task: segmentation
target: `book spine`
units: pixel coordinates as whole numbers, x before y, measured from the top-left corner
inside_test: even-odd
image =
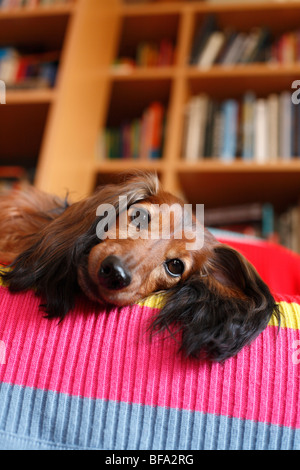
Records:
[[[261,98],[256,100],[255,107],[255,135],[254,150],[254,154],[255,160],[259,163],[265,163],[268,157],[267,144],[267,123],[266,104],[266,100]]]
[[[192,98],[187,104],[185,110],[185,123],[186,121],[185,130],[185,140],[184,138],[185,146],[183,152],[184,158],[189,161],[195,161],[198,159],[199,139],[199,128],[200,126],[198,122],[199,119],[197,109],[198,104],[196,98]]]
[[[280,108],[279,113],[279,122],[280,126],[279,131],[279,149],[280,155],[284,160],[288,160],[291,158],[292,138],[291,130],[292,126],[292,113],[291,109],[292,105],[291,96],[288,91],[285,91],[280,94],[279,99],[279,104]]]
[[[191,161],[196,161],[204,155],[205,130],[207,115],[208,97],[205,95],[200,95],[192,98],[188,105],[187,110],[187,120],[188,118],[186,141],[186,151],[185,156],[186,160]]]
[[[268,155],[270,161],[276,161],[278,158],[278,145],[279,141],[278,132],[278,124],[279,120],[278,111],[279,106],[278,99],[278,94],[271,94],[267,99],[267,133],[269,145],[269,150]]]
[[[151,105],[153,116],[151,133],[151,137],[150,159],[156,159],[161,157],[161,144],[162,138],[163,116],[164,112],[163,107],[160,102],[156,102]]]
[[[249,92],[244,95],[243,101],[242,108],[243,106],[242,115],[243,137],[243,144],[242,157],[244,161],[252,160],[254,156],[254,117],[255,97],[254,93]]]
[[[225,39],[224,33],[220,32],[214,32],[210,37],[205,48],[199,58],[197,64],[198,68],[208,68],[212,66],[216,59],[224,43]]]
[[[237,128],[238,106],[238,102],[235,100],[227,100],[223,103],[224,121],[224,138],[222,150],[221,155],[221,159],[226,162],[229,162],[234,160],[236,154],[237,136]]]

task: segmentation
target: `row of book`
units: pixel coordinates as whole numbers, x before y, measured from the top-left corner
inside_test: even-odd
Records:
[[[10,47],[0,48],[0,79],[3,80],[8,88],[45,88],[54,86],[58,67],[59,53],[58,51],[33,54],[21,54],[17,49]]]
[[[137,46],[135,55],[134,59],[126,57],[119,57],[113,65],[116,67],[125,65],[129,67],[155,67],[168,66],[173,65],[174,61],[174,47],[172,42],[167,39],[162,39],[159,43],[151,42],[140,42]]]
[[[300,30],[287,32],[275,38],[268,29],[264,27],[257,27],[253,28],[248,32],[240,32],[230,29],[221,30],[218,26],[216,15],[208,15],[204,19],[195,35],[190,57],[189,63],[204,69],[216,64],[223,66],[261,62],[287,64],[291,64],[300,61]]]
[[[275,232],[275,215],[273,206],[268,203],[263,204],[258,202],[247,204],[235,205],[223,207],[218,207],[210,209],[205,209],[204,218],[205,226],[219,229],[253,236],[257,236],[266,239],[273,239]]]
[[[238,233],[249,236],[259,237],[274,242],[278,243],[295,252],[300,254],[300,209],[299,205],[290,207],[283,213],[277,214],[271,203],[260,203],[255,203],[245,204],[209,209],[205,209],[204,220],[207,227]]]
[[[153,102],[145,109],[141,117],[125,123],[116,128],[106,128],[100,138],[96,152],[98,158],[105,158],[112,159],[117,158],[128,159],[132,158],[145,160],[150,159],[156,159],[161,157],[162,153],[165,123],[165,113],[163,105],[158,102]]]
[[[0,10],[6,10],[25,7],[32,8],[40,6],[49,6],[53,5],[70,3],[74,0],[0,0]]]
[[[253,92],[249,91],[240,99],[228,99],[220,102],[209,98],[205,93],[192,97],[186,106],[182,153],[185,160],[194,161],[208,157],[215,157],[225,162],[231,162],[237,157],[247,160],[263,163],[280,159],[288,160],[300,156],[300,105],[293,104],[291,92],[284,91],[279,94],[271,94],[265,98],[257,98]]]
[[[286,211],[279,216],[277,225],[278,233],[278,238],[280,243],[289,249],[299,254],[300,254],[300,209],[298,205],[291,207]]]
[[[24,167],[15,165],[16,166],[10,166],[2,165],[0,168],[0,193],[8,190],[22,187],[24,185],[33,183],[34,173],[34,169],[25,169]]]

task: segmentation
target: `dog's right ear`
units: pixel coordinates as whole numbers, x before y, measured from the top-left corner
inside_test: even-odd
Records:
[[[214,361],[222,361],[237,354],[243,347],[255,339],[267,326],[273,314],[280,320],[278,307],[268,287],[262,280],[252,265],[240,254],[228,246],[220,244],[213,249],[212,255],[205,267],[205,274],[196,274],[174,288],[167,295],[167,302],[155,320],[153,326],[154,330],[170,330],[172,324],[178,326],[182,335],[181,349],[189,356],[198,357],[207,357]]]

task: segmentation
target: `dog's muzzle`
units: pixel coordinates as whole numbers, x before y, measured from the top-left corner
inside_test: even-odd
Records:
[[[124,266],[120,258],[114,255],[110,255],[102,261],[98,275],[99,283],[104,287],[110,290],[118,290],[128,286],[131,282],[131,276]]]

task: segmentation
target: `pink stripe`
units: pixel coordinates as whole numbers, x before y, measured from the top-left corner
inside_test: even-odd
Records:
[[[38,311],[39,300],[32,293],[11,295],[1,287],[0,306],[0,339],[6,343],[6,364],[0,366],[0,381],[81,396],[113,400],[156,406],[163,406],[235,417],[300,428],[300,365],[296,363],[294,341],[300,339],[300,331],[282,327],[278,335],[276,327],[268,327],[250,347],[244,348],[238,356],[227,361],[223,365],[184,359],[177,351],[179,346],[174,339],[157,335],[151,341],[147,329],[150,319],[155,312],[149,308],[134,306],[108,312],[96,310],[94,305],[82,298],[78,299],[76,310],[61,323],[45,320]]]

